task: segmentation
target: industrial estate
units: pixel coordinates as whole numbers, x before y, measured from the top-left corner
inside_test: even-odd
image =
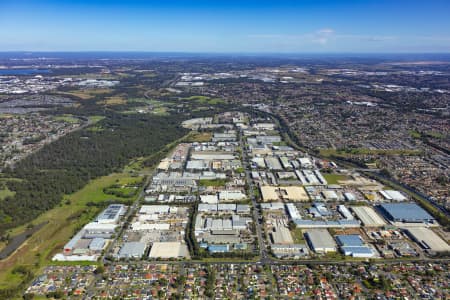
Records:
[[[449,130],[450,68],[446,57],[434,62],[363,59],[316,60],[287,58],[159,57],[120,53],[79,55],[53,53],[44,58],[35,54],[0,59],[0,299],[420,299],[450,299],[450,180]]]
[[[162,276],[176,276],[169,280],[182,280],[174,274],[181,271],[179,262],[183,262],[183,280],[185,296],[205,296],[212,291],[195,281],[205,282],[195,273],[206,274],[214,272],[216,282],[222,276],[231,276],[252,278],[252,273],[260,274],[259,266],[272,265],[272,276],[280,276],[275,285],[268,284],[269,278],[256,276],[256,282],[240,287],[241,297],[264,297],[270,288],[285,296],[293,292],[284,276],[285,272],[304,272],[298,263],[327,261],[348,266],[361,262],[383,263],[404,258],[431,259],[442,253],[450,253],[450,246],[442,237],[443,231],[436,219],[405,193],[388,187],[353,170],[340,167],[331,161],[320,159],[289,146],[283,138],[276,123],[270,119],[239,112],[226,112],[211,118],[198,118],[185,121],[182,126],[206,132],[210,138],[205,142],[180,143],[158,164],[138,205],[111,204],[91,222],[87,224],[53,257],[53,261],[103,261],[112,273],[130,272],[129,263],[135,270],[133,276],[126,275],[130,286],[141,287],[133,296],[127,293],[127,298],[151,298],[153,291],[145,288],[146,283],[159,282]],[[82,277],[69,285],[64,281],[54,281],[55,266],[48,269],[28,287],[27,293],[46,295],[55,289],[109,298],[126,295],[118,288],[124,284],[122,275],[108,283],[95,277],[89,268],[62,267],[65,271]],[[339,298],[337,292],[323,280],[321,290],[313,292],[328,299]],[[175,293],[179,290],[160,287],[159,294]],[[296,295],[308,295],[308,291],[300,289]],[[225,269],[218,268],[223,261]],[[214,267],[205,265],[209,260]],[[233,291],[225,288],[225,294]]]

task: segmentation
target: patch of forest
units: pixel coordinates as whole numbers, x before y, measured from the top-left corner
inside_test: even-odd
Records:
[[[147,156],[158,151],[167,144],[185,135],[188,131],[180,126],[183,117],[174,115],[169,117],[150,115],[125,115],[112,112],[108,112],[105,119],[94,125],[81,130],[73,132],[44,147],[16,164],[14,169],[5,170],[5,177],[22,179],[7,181],[7,187],[16,195],[7,197],[0,202],[0,234],[7,229],[26,223],[45,211],[50,209],[60,202],[64,194],[70,194],[80,189],[92,179],[120,170],[134,157]],[[95,126],[95,130],[91,130]]]

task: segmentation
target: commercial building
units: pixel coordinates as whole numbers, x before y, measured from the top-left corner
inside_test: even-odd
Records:
[[[306,245],[304,244],[272,244],[271,247],[272,253],[278,258],[299,258],[304,257],[309,255],[309,251]]]
[[[336,244],[334,240],[330,234],[327,229],[311,229],[305,232],[305,236],[307,240],[309,246],[313,251],[317,253],[321,253],[336,252]]]
[[[344,255],[349,256],[361,258],[369,258],[375,256],[374,250],[365,244],[360,235],[353,234],[351,235],[337,235],[336,240],[341,250]]]
[[[117,224],[121,216],[123,216],[126,212],[126,208],[124,205],[120,204],[110,204],[105,210],[100,213],[96,219],[97,224],[98,223],[102,223]]]
[[[277,222],[273,228],[272,232],[270,233],[271,235],[273,244],[293,244],[293,239],[291,234],[289,230],[285,225],[280,222],[277,221]]]
[[[386,200],[393,201],[404,201],[408,199],[400,192],[395,190],[394,190],[381,190],[380,193]]]
[[[268,169],[273,170],[283,170],[283,168],[278,158],[278,157],[269,156],[265,158],[265,162],[267,166]]]
[[[238,201],[246,199],[248,197],[242,191],[238,190],[224,190],[219,192],[219,200],[222,201]]]
[[[146,244],[141,242],[125,242],[119,251],[118,256],[119,259],[137,258],[141,258],[144,254],[146,249]]]
[[[162,258],[166,259],[173,258],[189,258],[189,252],[187,248],[186,244],[179,242],[155,242],[152,246],[150,251],[149,258]]]
[[[450,246],[432,230],[428,228],[422,227],[418,227],[414,228],[410,228],[406,229],[407,235],[424,249],[429,250],[435,252],[446,252],[450,251]]]
[[[265,185],[260,187],[262,198],[264,202],[276,201],[281,199],[287,201],[308,201],[309,197],[303,187],[299,186],[290,186],[278,187]]]
[[[380,211],[388,220],[392,222],[415,223],[432,223],[436,220],[423,209],[415,203],[386,203],[378,206]]]
[[[211,253],[222,253],[229,252],[230,250],[230,246],[227,244],[219,244],[215,245],[209,245],[208,247],[208,251]]]
[[[375,211],[372,207],[366,206],[352,206],[351,209],[361,221],[362,222],[364,226],[371,227],[381,227],[385,225],[387,225],[386,224],[385,220],[380,217]]]

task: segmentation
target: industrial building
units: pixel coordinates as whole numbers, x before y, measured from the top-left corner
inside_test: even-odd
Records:
[[[352,206],[351,209],[361,221],[362,222],[364,226],[371,227],[381,227],[385,225],[387,225],[386,224],[385,220],[378,215],[372,207],[366,206]]]
[[[305,236],[307,240],[309,246],[313,251],[317,253],[321,253],[336,252],[336,244],[334,240],[330,234],[327,229],[311,229],[306,231]]]
[[[320,171],[316,170],[312,171],[313,170],[295,170],[295,173],[302,184],[307,185],[325,185],[328,183],[327,182],[320,172]]]
[[[126,208],[124,205],[120,204],[111,204],[103,211],[98,215],[95,222],[100,223],[102,223],[117,224],[121,216],[123,216],[126,212]]]
[[[386,203],[378,206],[379,210],[388,220],[392,222],[415,223],[432,223],[436,220],[432,216],[419,206],[415,203]]]
[[[313,220],[308,220],[296,219],[292,221],[295,223],[297,228],[359,228],[361,223],[357,220],[349,220],[343,219],[334,221],[330,220],[329,221]]]
[[[140,258],[144,255],[146,248],[146,244],[142,242],[127,242],[122,245],[122,246],[118,253],[118,258],[121,259]]]
[[[179,242],[155,242],[152,246],[149,254],[149,258],[161,258],[165,259],[174,258],[189,258],[189,252],[186,244]]]
[[[267,168],[271,170],[275,170],[279,171],[283,170],[283,168],[278,158],[279,157],[269,156],[265,158],[265,162],[267,166]]]
[[[272,244],[271,246],[272,254],[278,258],[299,258],[304,257],[309,255],[309,251],[306,245],[304,244]]]
[[[273,244],[294,244],[293,239],[291,234],[289,230],[284,223],[280,221],[276,221],[274,225],[270,234],[271,235]]]
[[[274,203],[261,203],[261,209],[266,210],[284,210],[285,206],[284,203],[276,202],[272,202]]]
[[[64,261],[79,261],[84,260],[95,261],[99,256],[108,243],[110,238],[115,234],[120,218],[126,213],[126,206],[119,204],[111,204],[96,217],[95,221],[87,224],[74,236],[64,246],[62,254],[56,254],[53,258],[53,260]]]
[[[398,202],[407,200],[407,199],[401,192],[394,190],[381,190],[380,193],[384,198],[385,199],[391,201],[398,201]]]
[[[418,244],[424,249],[429,250],[433,252],[446,252],[450,251],[450,246],[440,237],[436,233],[430,229],[425,227],[417,227],[411,228],[406,229],[406,232],[410,238]]]
[[[375,256],[374,250],[365,244],[360,235],[354,234],[350,235],[338,235],[335,237],[340,249],[344,255],[349,256],[360,258],[369,258]]]
[[[309,197],[303,187],[299,186],[290,186],[278,187],[265,185],[260,187],[262,198],[264,202],[276,201],[281,199],[287,201],[308,201]]]

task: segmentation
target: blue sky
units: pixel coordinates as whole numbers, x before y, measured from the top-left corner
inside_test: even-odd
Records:
[[[450,0],[403,0],[329,1],[315,0],[233,1],[212,0],[206,1],[139,0],[117,1],[87,0],[83,1],[47,0],[28,1],[24,0],[0,0],[0,51],[149,51],[204,52],[284,52],[288,53],[357,52],[450,52]]]

